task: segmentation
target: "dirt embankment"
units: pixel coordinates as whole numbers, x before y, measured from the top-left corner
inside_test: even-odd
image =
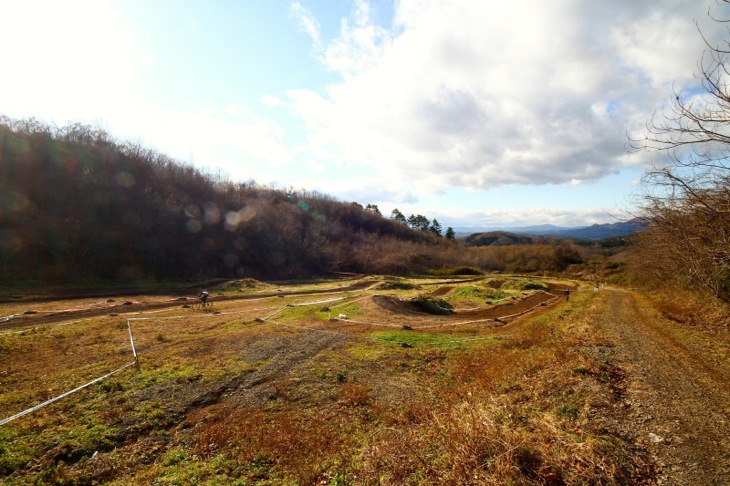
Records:
[[[631,439],[654,459],[658,483],[670,485],[711,485],[730,484],[730,371],[726,357],[721,355],[725,347],[696,332],[651,314],[641,300],[632,293],[621,291],[611,291],[609,302],[604,314],[596,321],[596,328],[606,336],[606,345],[594,348],[591,353],[608,366],[618,368],[626,379],[624,392],[618,395],[618,402],[607,421],[616,432]]]
[[[557,301],[563,297],[545,292],[539,292],[523,299],[483,308],[475,310],[454,312],[446,316],[442,317],[446,319],[498,319],[522,314],[542,305]],[[372,300],[383,308],[391,312],[402,315],[423,316],[428,314],[411,302],[401,300],[396,297],[383,295],[375,295]]]

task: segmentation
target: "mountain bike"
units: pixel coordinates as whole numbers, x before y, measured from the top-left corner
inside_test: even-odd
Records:
[[[194,310],[207,310],[212,308],[212,303],[208,301],[204,302],[203,300],[199,299],[198,299],[190,306]]]

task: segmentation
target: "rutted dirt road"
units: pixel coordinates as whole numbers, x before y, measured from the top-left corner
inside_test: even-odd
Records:
[[[617,432],[634,440],[640,449],[648,452],[655,465],[658,484],[677,485],[711,485],[730,484],[730,379],[726,343],[718,343],[678,324],[652,314],[636,295],[626,291],[610,290],[607,308],[596,324],[608,342],[598,350],[597,357],[607,365],[620,369],[626,380],[624,393],[620,394],[614,417],[608,418]]]

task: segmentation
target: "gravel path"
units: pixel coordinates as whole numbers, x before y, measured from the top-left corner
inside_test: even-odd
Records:
[[[611,290],[606,314],[595,324],[609,341],[604,349],[603,361],[624,371],[627,382],[626,393],[618,399],[624,401],[618,409],[624,412],[615,418],[620,422],[617,426],[649,453],[655,463],[658,484],[675,485],[730,485],[730,376],[724,359],[712,351],[708,338],[681,328],[679,324],[652,315],[631,292]]]

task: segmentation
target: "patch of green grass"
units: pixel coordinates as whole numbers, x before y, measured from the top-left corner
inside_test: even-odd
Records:
[[[434,297],[430,295],[420,295],[410,300],[410,302],[417,305],[421,310],[432,314],[443,315],[450,314],[453,310],[453,306],[443,299]]]
[[[146,482],[149,478],[155,484],[166,485],[195,484],[220,485],[239,485],[250,484],[246,479],[238,476],[254,476],[260,478],[268,477],[268,473],[264,471],[257,471],[252,475],[245,467],[237,466],[235,462],[221,454],[217,454],[211,457],[203,458],[193,454],[187,449],[177,447],[167,451],[163,456],[159,467],[154,468],[149,472],[155,474],[155,478],[140,477],[136,478],[141,482]]]
[[[1,353],[8,350],[10,346],[10,339],[7,338],[3,336],[0,336],[0,353]]]
[[[135,389],[144,389],[156,383],[160,382],[192,377],[200,375],[202,370],[198,368],[194,368],[190,366],[183,366],[172,364],[165,366],[156,365],[154,366],[145,366],[143,360],[141,370],[133,375],[132,380],[133,384],[130,388]]]
[[[360,304],[355,302],[342,305],[335,305],[332,309],[332,314],[333,316],[341,314],[345,314],[349,317],[356,317],[362,315]]]
[[[417,288],[417,286],[409,282],[401,281],[397,281],[393,282],[385,282],[376,287],[381,290],[412,290]]]
[[[105,424],[86,411],[79,417],[80,409],[74,415],[80,418],[64,420],[54,424],[49,424],[33,433],[27,434],[14,440],[11,446],[16,450],[10,450],[9,458],[21,469],[30,465],[22,456],[31,452],[31,448],[47,449],[46,457],[42,462],[42,467],[35,479],[36,484],[56,483],[67,475],[66,465],[76,463],[100,451],[110,451],[116,446],[119,435],[119,430]],[[2,464],[5,454],[0,454],[0,464]],[[38,451],[34,451],[36,461]]]
[[[485,342],[489,342],[491,338],[486,338],[479,340],[472,338],[462,338],[450,334],[428,333],[409,331],[380,331],[369,334],[369,336],[378,339],[395,343],[405,343],[411,346],[432,346],[436,348],[451,347],[457,347],[477,344],[482,346]]]
[[[0,428],[0,475],[7,475],[18,469],[25,468],[35,456],[35,449],[28,443],[27,438],[22,438],[15,432],[6,428]]]
[[[347,349],[347,353],[354,358],[365,361],[376,361],[382,358],[387,352],[388,350],[379,345],[375,345],[372,343],[365,343],[361,342],[354,344]]]
[[[329,315],[325,312],[320,312],[323,305],[305,305],[307,306],[296,305],[288,307],[276,315],[275,317],[291,321],[303,321],[315,319],[326,320]]]
[[[486,288],[473,286],[464,286],[457,289],[451,296],[451,300],[478,300],[493,301],[505,298],[507,294],[499,290],[495,290],[490,288]]]
[[[575,422],[580,416],[580,411],[577,407],[569,405],[563,405],[558,408],[557,413],[558,416],[568,421]]]
[[[524,291],[528,290],[532,290],[547,291],[548,287],[545,283],[532,280],[522,279],[517,279],[513,280],[510,280],[505,283],[503,287],[505,289],[520,290]]]
[[[184,449],[180,448],[174,448],[165,452],[161,459],[161,462],[163,466],[167,467],[182,463],[183,462],[187,462],[191,460],[191,458],[188,451]]]
[[[322,320],[326,320],[330,317],[336,317],[340,314],[344,314],[351,318],[361,315],[360,306],[358,303],[351,303],[338,305],[338,301],[334,301],[330,303],[322,303],[307,305],[297,305],[287,308],[276,316],[291,321],[303,321],[315,319]],[[332,304],[330,307],[328,304]]]

